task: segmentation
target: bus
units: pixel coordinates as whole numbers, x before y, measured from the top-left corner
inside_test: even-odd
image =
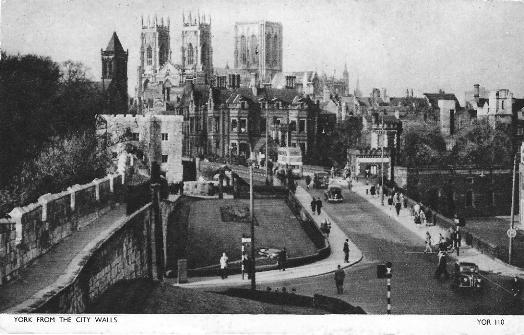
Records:
[[[291,169],[293,174],[299,177],[302,177],[303,168],[302,157],[302,153],[300,148],[296,147],[281,147],[278,149],[277,164],[278,169],[285,169],[287,165],[287,167]]]

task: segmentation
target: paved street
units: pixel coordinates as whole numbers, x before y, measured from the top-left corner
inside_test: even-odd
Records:
[[[354,305],[360,306],[369,313],[385,313],[386,299],[386,284],[384,279],[376,279],[376,265],[386,261],[393,262],[392,300],[393,314],[520,314],[524,313],[522,301],[517,301],[505,290],[498,285],[507,286],[508,278],[493,274],[485,274],[488,285],[481,294],[456,293],[451,290],[449,280],[437,280],[433,278],[437,260],[435,255],[415,253],[424,250],[423,240],[390,218],[367,201],[353,192],[344,191],[345,202],[341,204],[324,204],[324,208],[363,253],[364,259],[358,264],[346,269],[346,292],[339,297]],[[311,294],[318,293],[330,295],[336,295],[332,274],[315,277],[276,282],[267,285],[274,287],[295,287],[298,294]],[[312,195],[321,196],[324,190],[311,190]],[[333,248],[343,248],[334,244]]]

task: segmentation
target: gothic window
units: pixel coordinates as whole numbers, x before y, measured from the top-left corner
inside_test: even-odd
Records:
[[[266,51],[265,60],[266,58],[266,64],[268,64],[270,63],[271,51],[271,36],[270,34],[266,34],[266,41],[265,45]]]
[[[273,51],[272,49],[273,55],[273,60],[272,65],[277,67],[278,63],[279,50],[278,45],[278,36],[275,34],[273,38]]]
[[[112,78],[112,62],[113,61],[109,60],[107,62],[107,78]]]
[[[244,66],[247,62],[247,45],[246,38],[243,34],[241,37],[241,62]]]
[[[202,64],[206,64],[207,62],[207,56],[206,58],[207,52],[207,45],[208,44],[204,43],[201,48],[201,56],[200,61]]]
[[[162,44],[160,45],[159,56],[159,60],[160,66],[164,65],[167,59],[167,54],[165,49],[166,49],[164,44]]]
[[[258,50],[257,39],[255,35],[253,34],[250,39],[251,60],[251,61],[254,65],[255,64],[258,62]]]
[[[194,61],[194,52],[193,47],[191,43],[189,43],[187,53],[187,63],[188,65],[192,65]]]
[[[152,50],[151,46],[148,46],[147,51],[147,65],[152,65]]]

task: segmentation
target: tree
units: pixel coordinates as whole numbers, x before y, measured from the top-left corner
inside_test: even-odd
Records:
[[[433,122],[427,122],[425,123],[412,123],[407,125],[401,136],[401,142],[403,146],[399,156],[399,161],[403,164],[409,167],[413,167],[433,165],[441,165],[447,163],[446,143],[440,132],[440,129],[437,123]]]
[[[477,121],[471,126],[464,129],[457,135],[456,144],[452,151],[453,160],[462,165],[473,165],[481,167],[504,166],[511,166],[513,154],[512,149],[512,142],[507,129],[502,125],[497,125],[494,129],[485,118]]]

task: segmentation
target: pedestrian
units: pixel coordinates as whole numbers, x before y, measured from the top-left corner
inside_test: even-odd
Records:
[[[426,233],[425,244],[425,248],[424,253],[428,253],[427,252],[431,253],[433,252],[432,248],[432,244],[431,235],[428,230]]]
[[[370,188],[370,193],[372,197],[375,197],[376,189],[375,185],[372,185]]]
[[[420,202],[419,204],[418,202],[414,204],[413,208],[415,215],[418,215],[420,212],[421,207]]]
[[[279,267],[279,270],[285,271],[286,270],[287,256],[287,251],[285,247],[284,247],[279,254],[279,259],[278,263]]]
[[[402,202],[405,209],[407,209],[408,205],[408,201],[407,197],[404,196],[403,193],[400,193],[400,197],[401,201]]]
[[[321,197],[318,197],[316,202],[317,214],[319,215],[321,214],[322,202],[320,198]]]
[[[447,264],[446,253],[442,251],[441,250],[438,254],[438,265],[437,269],[435,273],[435,278],[439,279],[442,275],[443,273],[446,279],[450,278],[449,277],[449,274],[447,270]]]
[[[345,263],[349,263],[349,239],[346,239],[344,243],[343,249],[344,255],[344,261]]]
[[[419,212],[420,219],[421,223],[422,224],[426,225],[427,223],[425,214],[424,210],[421,209]]]
[[[402,202],[400,194],[397,192],[395,195],[393,200],[397,216],[399,216],[400,211],[402,206]]]
[[[315,198],[313,196],[311,203],[311,208],[313,215],[316,211],[316,205],[317,203]]]
[[[414,211],[414,222],[418,227],[421,223],[421,220],[420,213],[416,211]]]
[[[306,187],[308,190],[311,182],[311,177],[308,175],[306,175],[305,178]]]
[[[432,225],[429,223],[432,222],[432,211],[430,207],[428,206],[426,209],[425,213],[426,221],[426,226]]]
[[[345,277],[345,273],[343,269],[342,270],[341,265],[338,265],[336,272],[335,270],[335,275],[334,277],[336,285],[337,290],[337,294],[342,294],[343,292],[343,284]]]
[[[223,252],[222,256],[220,259],[220,270],[221,278],[224,279],[228,277],[227,271],[228,263],[228,258],[225,252]]]
[[[388,202],[389,210],[391,210],[393,205],[393,195],[391,194],[389,194],[388,198]]]
[[[443,235],[441,234],[443,233],[439,233],[439,244],[438,244],[440,252],[441,251],[445,251],[447,248],[446,244],[445,243],[445,239]]]
[[[460,223],[460,221],[457,213],[454,214],[454,218],[453,220],[455,225],[458,226]]]

